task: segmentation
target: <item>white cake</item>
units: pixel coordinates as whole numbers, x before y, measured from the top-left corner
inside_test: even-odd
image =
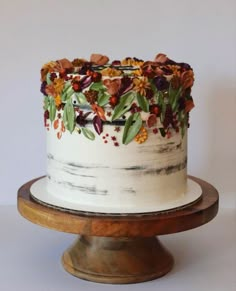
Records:
[[[48,160],[47,177],[32,187],[32,195],[38,200],[49,205],[76,210],[111,213],[134,213],[156,211],[174,208],[190,203],[198,198],[201,193],[200,188],[194,182],[187,179],[187,138],[188,116],[193,104],[190,93],[193,82],[193,76],[192,69],[187,64],[174,62],[162,54],[158,54],[154,62],[145,62],[132,58],[127,58],[121,62],[108,63],[108,58],[101,55],[92,55],[90,62],[76,58],[72,63],[65,59],[49,63],[42,68],[42,86],[41,91],[45,94],[44,110],[45,125],[47,129],[47,154]],[[45,189],[42,194],[40,187]]]

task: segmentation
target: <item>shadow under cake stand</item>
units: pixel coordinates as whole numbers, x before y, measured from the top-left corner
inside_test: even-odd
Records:
[[[208,222],[214,218],[218,211],[218,192],[212,185],[196,177],[187,176],[200,185],[202,189],[202,195],[200,200],[190,205],[183,208],[172,210],[153,213],[120,215],[113,215],[105,214],[80,212],[78,211],[72,212],[60,209],[53,208],[40,204],[31,198],[30,191],[31,185],[41,178],[34,179],[23,185],[18,192],[18,209],[21,215],[32,222],[51,229],[80,235],[73,245],[65,251],[62,257],[62,263],[66,271],[77,277],[95,282],[124,284],[122,283],[136,283],[151,280],[162,276],[169,272],[173,266],[174,260],[172,256],[160,242],[156,235],[170,234],[195,228]]]

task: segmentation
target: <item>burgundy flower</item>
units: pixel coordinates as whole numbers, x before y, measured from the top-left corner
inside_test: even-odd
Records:
[[[153,80],[154,83],[158,90],[164,90],[168,88],[169,86],[169,82],[165,79],[167,78],[163,77],[159,76],[161,77],[155,77]]]
[[[120,96],[132,89],[133,85],[132,79],[127,76],[126,76],[122,78],[121,81],[120,87],[118,92],[118,96]]]
[[[133,113],[140,112],[142,111],[140,107],[136,105],[138,104],[134,103],[133,103],[130,110],[132,114]]]
[[[47,82],[45,81],[43,81],[41,85],[40,91],[42,94],[47,96],[48,95],[45,90],[46,90]]]
[[[91,76],[85,76],[78,82],[80,82],[81,90],[85,89],[86,88],[92,83],[92,80]]]

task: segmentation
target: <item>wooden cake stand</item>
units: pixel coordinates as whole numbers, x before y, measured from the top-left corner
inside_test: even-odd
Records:
[[[22,216],[34,223],[56,230],[69,233],[80,234],[80,236],[72,246],[65,251],[62,257],[62,263],[66,271],[80,278],[92,281],[104,283],[136,283],[151,280],[163,276],[172,269],[174,261],[172,256],[155,236],[179,232],[195,228],[208,222],[216,216],[218,209],[218,193],[216,189],[205,181],[190,176],[189,178],[195,181],[201,186],[203,194],[201,200],[182,209],[163,212],[140,214],[114,215],[80,212],[71,212],[52,208],[38,203],[30,197],[30,188],[33,183],[39,179],[32,180],[21,187],[18,192],[18,209]]]

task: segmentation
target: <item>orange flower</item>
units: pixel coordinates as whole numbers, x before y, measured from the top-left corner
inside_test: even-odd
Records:
[[[146,91],[147,89],[151,89],[151,87],[147,77],[141,77],[139,78],[135,78],[134,77],[133,82],[135,86],[134,85],[134,90],[141,94],[142,96],[146,96]]]
[[[122,71],[118,70],[114,68],[106,68],[102,70],[101,73],[104,77],[105,76],[113,77],[122,75]]]
[[[133,66],[138,67],[143,66],[141,65],[145,62],[144,61],[133,58],[128,58],[130,57],[126,58],[121,61],[121,65],[124,66]]]
[[[54,97],[54,99],[56,107],[59,107],[61,104],[62,103],[60,95],[56,95],[58,96]]]
[[[62,91],[64,87],[64,79],[58,78],[56,78],[53,83],[54,84],[54,88],[57,95],[60,94],[61,94]]]
[[[105,113],[103,108],[94,103],[94,104],[91,105],[91,107],[95,114],[96,114],[104,121],[106,121]]]
[[[56,97],[56,95],[57,95],[53,84],[49,84],[51,85],[47,85],[45,88],[45,90],[46,94],[51,96]]]
[[[107,88],[107,92],[111,95],[116,95],[118,92],[120,88],[121,84],[121,79],[115,79],[111,80],[109,79],[105,79],[103,82],[103,83]]]

